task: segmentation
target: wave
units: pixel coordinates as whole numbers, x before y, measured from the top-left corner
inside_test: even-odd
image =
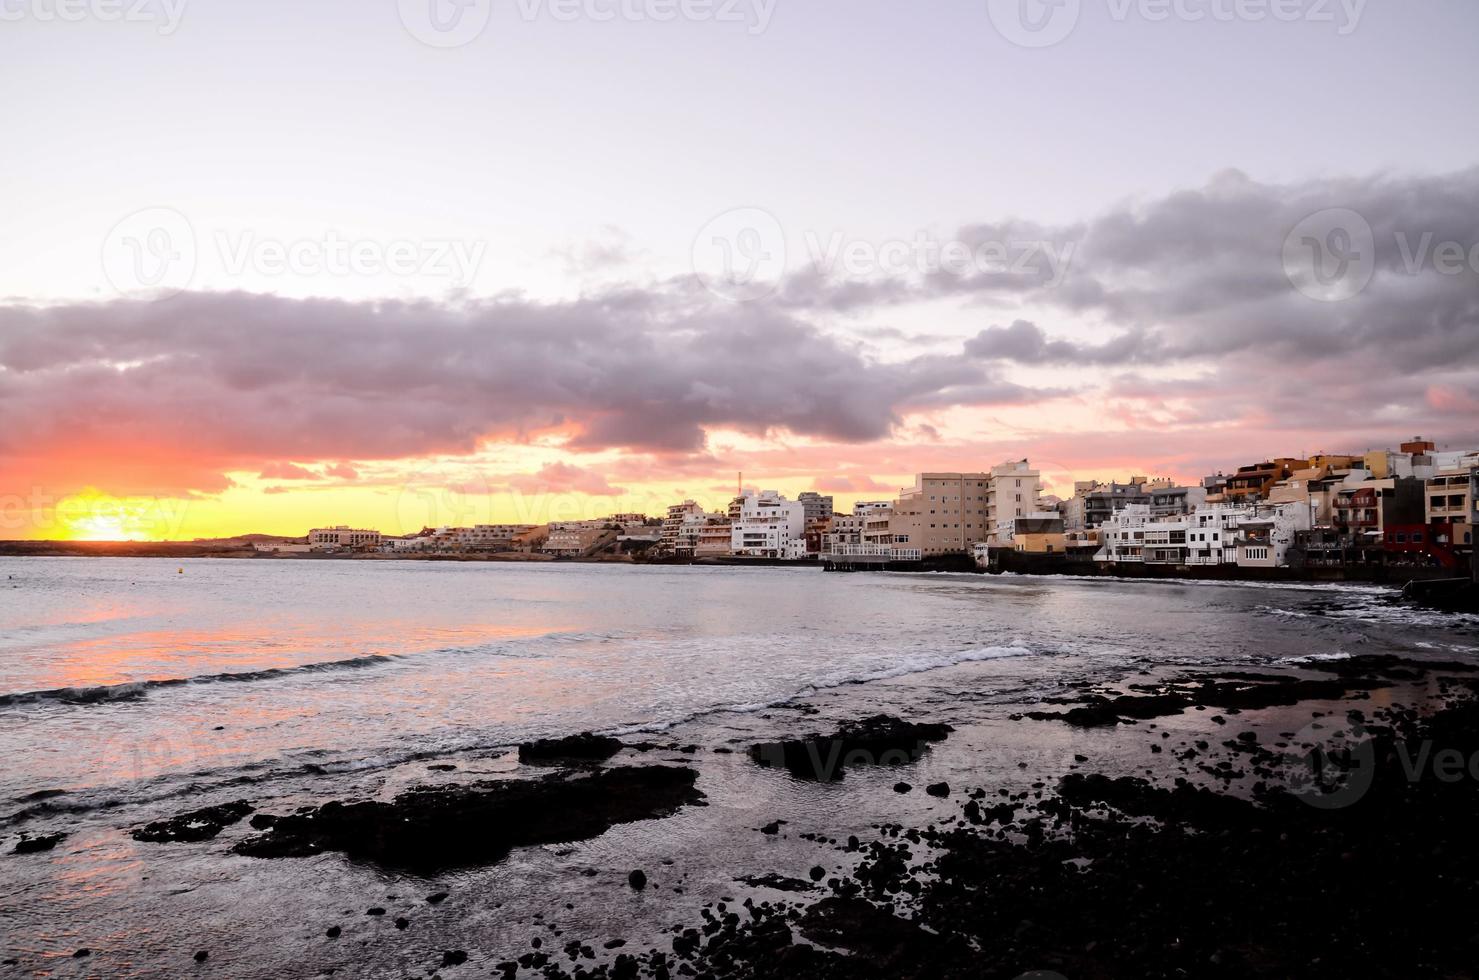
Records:
[[[105,704],[141,700],[154,690],[204,684],[253,682],[278,679],[297,675],[333,672],[380,666],[401,659],[395,655],[373,654],[342,660],[252,671],[220,673],[181,678],[154,679],[110,685],[62,688],[38,691],[0,694],[0,708],[26,704],[56,702],[78,705]]]
[[[993,647],[973,648],[933,657],[918,657],[893,667],[823,679],[808,684],[796,692],[763,701],[718,705],[696,711],[679,718],[625,726],[606,730],[602,733],[616,737],[667,731],[676,726],[718,714],[750,714],[783,706],[824,691],[923,673],[966,663],[1015,657],[1032,656],[1038,652],[1025,647]]]

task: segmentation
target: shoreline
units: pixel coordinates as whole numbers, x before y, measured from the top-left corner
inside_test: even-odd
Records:
[[[373,783],[378,807],[344,823],[332,805],[344,789],[320,795],[309,810],[250,798],[204,811],[178,800],[163,820],[113,830],[136,838],[147,881],[157,862],[227,854],[244,875],[294,874],[304,861],[342,865],[358,884],[299,926],[302,968],[325,971],[604,978],[719,977],[1004,977],[1045,969],[1066,976],[1447,976],[1469,951],[1458,887],[1476,854],[1463,824],[1479,780],[1405,779],[1394,748],[1400,739],[1479,756],[1479,665],[1448,660],[1358,656],[1265,665],[1128,670],[1118,682],[1066,684],[1061,695],[968,720],[956,709],[914,710],[897,729],[864,728],[859,713],[908,691],[909,681],[827,692],[743,718],[680,725],[664,734],[529,742],[518,752],[429,757]],[[489,836],[508,779],[523,807],[539,807],[543,786],[580,796],[596,836],[540,846],[537,836],[505,853]],[[1334,760],[1364,739],[1373,742],[1371,778],[1343,802],[1349,779],[1305,803],[1295,792],[1310,745]],[[233,946],[227,923],[177,950],[182,970],[197,947],[229,975],[269,975],[274,967]],[[46,861],[67,852],[62,811],[5,829],[7,853],[19,829],[37,850],[1,861]],[[670,771],[680,794],[671,804],[606,793],[591,779],[648,780]],[[518,895],[507,924],[483,942],[466,918]],[[394,864],[421,852],[418,833],[436,847],[434,865],[408,874]],[[1288,930],[1294,906],[1316,901],[1322,928]],[[947,687],[990,689],[989,676],[960,665]],[[381,859],[379,821],[413,830]],[[446,807],[471,806],[480,819],[464,826],[435,823]],[[88,958],[101,970],[110,950],[92,939]],[[1396,948],[1418,950],[1419,960],[1395,959]],[[13,965],[34,970],[44,964],[26,956]],[[342,961],[352,947],[370,960]]]

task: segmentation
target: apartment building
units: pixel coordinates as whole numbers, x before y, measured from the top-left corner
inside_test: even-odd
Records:
[[[332,527],[313,529],[308,532],[307,539],[310,549],[317,551],[344,550],[379,550],[383,534],[377,530],[367,529],[353,529],[347,526],[341,525]]]
[[[1158,518],[1187,514],[1206,503],[1207,492],[1203,486],[1187,487],[1170,486],[1170,481],[1159,481],[1145,486],[1145,491],[1149,496],[1152,516]]]
[[[1460,526],[1472,528],[1469,523],[1473,508],[1471,485],[1473,470],[1469,468],[1460,469],[1455,468],[1441,471],[1426,479],[1426,524],[1454,524],[1456,532]],[[1472,541],[1461,541],[1455,538],[1453,544],[1468,544]]]
[[[831,495],[825,496],[813,491],[807,491],[799,494],[797,499],[803,506],[805,518],[805,522],[808,526],[830,520],[834,515],[834,499]]]
[[[468,527],[440,527],[430,535],[433,550],[495,552],[517,550],[530,545],[529,535],[544,526],[527,524],[484,524]]]
[[[710,516],[703,526],[699,528],[695,549],[695,557],[720,557],[732,554],[732,525],[728,517]]]
[[[1424,482],[1414,477],[1393,477],[1384,479],[1369,479],[1339,485],[1332,506],[1332,526],[1339,533],[1360,540],[1382,542],[1389,526],[1422,524],[1425,515]]]
[[[1240,506],[1214,502],[1197,508],[1190,514],[1156,518],[1147,504],[1132,504],[1123,509],[1101,528],[1103,543],[1095,558],[1102,562],[1136,562],[1177,566],[1237,564],[1246,567],[1275,567],[1288,564],[1290,549],[1295,543],[1298,532],[1310,530],[1310,507],[1302,503]]]
[[[675,555],[692,555],[696,549],[700,530],[707,522],[710,515],[698,504],[691,499],[668,507],[662,528],[662,541],[661,546],[667,553]]]
[[[1222,493],[1226,501],[1237,503],[1264,500],[1278,481],[1286,480],[1296,470],[1308,469],[1309,460],[1289,458],[1279,458],[1272,460],[1240,467],[1235,473],[1227,477]]]
[[[992,468],[988,485],[986,518],[989,541],[1000,546],[1011,546],[1016,520],[1038,512],[1041,493],[1040,473],[1032,469],[1027,459],[1002,463]]]
[[[913,487],[902,492],[895,503],[890,516],[889,533],[895,546],[918,551],[925,557],[953,554],[969,554],[976,543],[987,540],[991,528],[988,516],[989,494],[991,475],[985,472],[967,473],[928,472],[920,474]]]
[[[1139,483],[1115,483],[1082,482],[1075,485],[1075,496],[1063,502],[1062,509],[1066,531],[1083,531],[1099,527],[1107,523],[1114,514],[1131,505],[1151,505],[1151,497]]]
[[[805,507],[798,501],[790,501],[775,491],[752,492],[748,490],[740,499],[739,517],[731,523],[731,549],[734,554],[755,557],[793,559],[805,557]]]
[[[546,553],[560,558],[579,558],[588,557],[616,543],[619,533],[618,526],[604,522],[574,522],[567,524],[552,524],[548,536],[541,550]]]

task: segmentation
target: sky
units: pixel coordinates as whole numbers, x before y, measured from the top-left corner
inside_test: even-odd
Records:
[[[921,470],[976,470],[1026,456],[1061,494],[1077,479],[1155,475],[1187,480],[1272,456],[1378,449],[1421,434],[1451,448],[1479,446],[1479,70],[1479,7],[1468,0],[947,0],[919,3],[825,0],[0,0],[0,537],[200,537],[346,523],[397,532],[446,523],[536,522],[661,509],[687,496],[716,507],[743,486],[832,492],[841,503],[889,497]]]

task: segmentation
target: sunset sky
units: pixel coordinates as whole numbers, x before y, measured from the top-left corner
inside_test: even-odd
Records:
[[[1070,3],[1029,12],[1077,17],[1024,36],[998,0],[721,0],[708,6],[651,0],[471,0],[458,21],[448,0],[130,0],[121,19],[95,0],[64,20],[52,0],[13,0],[0,14],[0,460],[0,537],[188,538],[346,523],[397,532],[443,523],[537,522],[661,508],[687,496],[718,507],[737,485],[834,492],[841,504],[890,496],[922,469],[980,469],[1026,455],[1061,493],[1076,479],[1158,475],[1189,479],[1274,455],[1367,450],[1421,435],[1453,448],[1479,446],[1479,5],[1463,0],[1276,3],[1288,18],[1221,14],[1257,4],[1187,0],[1164,20],[1156,3]]]

